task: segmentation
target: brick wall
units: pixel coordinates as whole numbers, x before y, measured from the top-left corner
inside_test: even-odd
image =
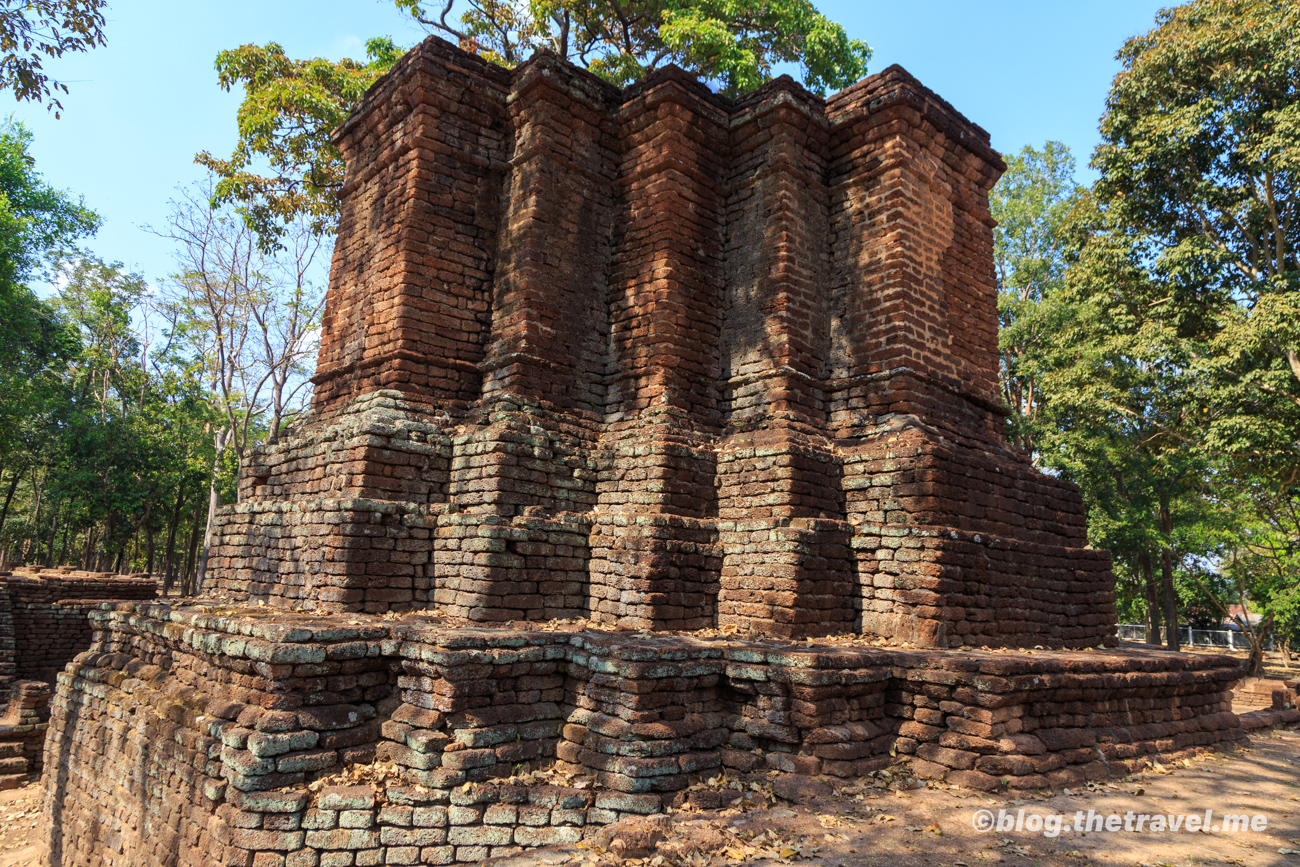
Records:
[[[7,575],[0,576],[0,708],[4,707],[8,700],[11,686],[16,677],[17,668],[12,601],[8,586]]]
[[[43,765],[43,748],[48,726],[48,707],[51,691],[48,683],[21,680],[13,683],[8,703],[0,714],[0,790],[18,787],[41,774]]]
[[[59,671],[91,644],[92,632],[88,611],[107,599],[150,599],[156,595],[155,582],[145,576],[117,576],[104,573],[85,573],[66,568],[53,570],[23,568],[19,574],[0,574],[0,789],[16,786],[41,772],[50,685]]]
[[[88,612],[104,601],[153,599],[157,594],[157,582],[147,575],[116,575],[109,573],[89,573],[64,568],[56,570],[25,570],[0,580],[7,588],[12,614],[12,633],[15,651],[15,677],[50,683],[72,658],[90,646],[92,633]]]

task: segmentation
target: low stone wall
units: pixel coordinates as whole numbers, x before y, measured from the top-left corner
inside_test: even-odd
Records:
[[[0,788],[12,787],[40,774],[51,682],[76,655],[90,647],[93,632],[87,612],[107,600],[141,600],[156,597],[156,583],[146,575],[119,576],[108,573],[88,573],[65,568],[46,570],[37,568],[13,574],[0,574]]]
[[[6,575],[0,575],[0,709],[4,708],[7,704],[11,687],[16,678],[17,665],[14,632],[13,608]]]
[[[108,573],[93,573],[62,568],[24,570],[0,579],[6,586],[12,612],[12,631],[15,653],[15,677],[52,683],[59,671],[78,654],[90,646],[92,630],[86,612],[106,600],[147,600],[157,597],[157,581],[145,574],[119,575]]]
[[[1258,677],[1247,677],[1234,690],[1233,704],[1236,712],[1250,711],[1262,709],[1280,709],[1293,707],[1296,694],[1296,687],[1300,685],[1300,681],[1262,678]]]
[[[51,865],[242,865],[470,863],[525,847],[575,840],[625,816],[656,813],[682,798],[692,775],[769,770],[852,778],[889,764],[892,754],[910,756],[914,771],[977,789],[1057,787],[1134,771],[1149,758],[1241,739],[1240,723],[1230,711],[1231,689],[1242,674],[1234,658],[1141,652],[961,652],[589,631],[514,631],[439,627],[435,618],[267,616],[267,609],[179,609],[137,603],[90,612],[97,629],[94,647],[59,677],[45,759]],[[586,778],[587,788],[519,785],[518,776],[543,767]],[[335,786],[360,774],[363,788]]]

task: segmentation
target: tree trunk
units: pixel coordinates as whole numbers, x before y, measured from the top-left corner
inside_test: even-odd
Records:
[[[91,558],[94,548],[94,539],[96,534],[96,530],[93,524],[87,530],[86,542],[83,550],[83,554],[80,562],[77,568],[93,572]]]
[[[155,545],[154,532],[151,525],[145,527],[147,545],[146,543],[147,561],[146,571],[151,578],[153,577],[155,556]]]
[[[1160,632],[1161,628],[1160,593],[1153,573],[1149,551],[1144,551],[1139,555],[1138,564],[1143,580],[1147,605],[1147,626],[1145,640],[1146,644],[1156,646],[1161,644]]]
[[[123,562],[123,555],[130,552],[126,559],[126,564],[128,568],[132,567],[138,558],[140,551],[140,531],[149,523],[153,503],[150,499],[145,505],[142,516],[130,533],[129,539],[123,546],[118,556],[118,564],[115,571],[120,573]]]
[[[163,591],[165,596],[170,594],[175,578],[175,539],[180,520],[185,493],[183,483],[179,489],[175,506],[169,524],[165,558]]]
[[[41,483],[41,477],[38,469],[33,475],[32,484],[35,496],[35,516],[32,524],[35,533],[39,533],[39,527],[42,515],[43,504],[43,483]]]
[[[106,521],[102,542],[103,550],[98,559],[96,571],[106,572],[111,570],[113,555],[110,549],[116,524],[116,512],[109,511]]]
[[[53,518],[50,533],[46,545],[46,555],[42,562],[43,566],[48,567],[53,566],[54,550],[58,534],[61,512],[61,510],[58,504],[53,510]]]
[[[1171,651],[1181,651],[1181,642],[1178,630],[1177,601],[1173,578],[1172,526],[1167,495],[1160,494],[1160,528],[1164,538],[1164,544],[1161,551],[1161,567],[1167,641],[1166,648]]]
[[[1263,635],[1259,635],[1253,643],[1248,659],[1247,666],[1247,675],[1251,677],[1259,677],[1262,671],[1264,662],[1264,652],[1262,644]]]
[[[228,433],[223,431],[214,436],[215,455],[210,485],[208,509],[201,554],[194,583],[195,591],[201,593],[211,552],[212,537],[215,521],[215,513],[221,504],[217,485],[221,456],[233,435],[233,431]]]
[[[211,545],[215,519],[215,513],[220,506],[220,497],[214,481],[210,488],[207,515],[202,538],[202,550],[198,562],[197,573],[195,577],[195,589],[201,592],[206,575],[208,563],[211,552]]]
[[[63,538],[59,554],[54,565],[63,565],[67,554],[69,542],[70,526],[71,521],[69,520],[64,522]]]
[[[1261,623],[1257,630],[1249,621],[1250,615],[1244,604],[1244,592],[1243,595],[1243,615],[1239,620],[1249,637],[1251,648],[1246,667],[1248,677],[1257,677],[1261,675],[1264,664],[1264,654],[1263,641],[1273,623],[1273,616],[1271,612]]]
[[[15,470],[2,507],[0,507],[0,531],[2,531],[5,523],[12,499],[21,478],[22,472],[19,468]]]
[[[1263,667],[1264,659],[1263,639],[1273,624],[1274,613],[1269,613],[1264,619],[1257,630],[1252,623],[1248,603],[1246,584],[1238,564],[1238,551],[1235,545],[1232,552],[1231,573],[1236,584],[1238,593],[1238,600],[1242,613],[1237,620],[1250,641],[1251,649],[1247,664],[1247,676],[1258,677]],[[1229,616],[1228,611],[1220,606],[1225,617]]]
[[[185,576],[182,582],[182,596],[188,596],[195,595],[197,581],[195,579],[196,558],[201,529],[200,517],[201,513],[196,510],[194,523],[192,529],[188,552],[187,565]]]

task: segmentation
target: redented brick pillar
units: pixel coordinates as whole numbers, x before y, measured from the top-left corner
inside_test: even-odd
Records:
[[[829,104],[833,336],[828,391],[831,424],[841,439],[847,514],[858,527],[854,540],[862,585],[862,630],[925,644],[950,644],[992,610],[967,611],[970,586],[963,582],[984,566],[948,534],[969,519],[989,513],[974,476],[998,472],[989,450],[1003,448],[997,389],[997,319],[987,192],[1003,167],[981,132],[896,66],[834,97]],[[957,444],[979,445],[965,456],[985,464],[964,475],[948,476],[945,456]]]
[[[337,142],[349,166],[322,332],[313,407],[326,412],[358,395],[380,388],[398,390],[411,400],[433,406],[462,406],[478,396],[490,299],[488,293],[507,148],[505,95],[510,73],[438,45],[429,44],[410,54],[388,80],[369,93],[362,109],[343,127]]]
[[[616,155],[609,114],[618,100],[617,91],[579,73],[549,53],[522,66],[509,101],[514,140],[510,158],[511,174],[497,257],[491,338],[484,364],[484,397],[490,400],[497,392],[520,395],[601,420],[606,394],[602,383],[608,327],[605,291],[609,261]]]
[[[427,603],[433,520],[414,506],[447,499],[447,462],[418,454],[424,442],[441,439],[433,430],[408,431],[411,426],[433,427],[439,410],[459,411],[480,396],[485,337],[490,320],[490,286],[508,149],[508,72],[437,41],[427,41],[373,89],[336,138],[348,165],[312,403],[320,424],[339,416],[341,429],[326,435],[311,457],[328,470],[327,493],[372,498],[278,514],[272,505],[224,532],[226,561],[248,575],[247,590],[277,603],[374,612]],[[398,392],[406,403],[399,405],[378,391]],[[282,535],[294,538],[286,553],[276,540]],[[340,460],[329,467],[319,456],[325,452]],[[277,562],[260,559],[263,554],[288,555]]]
[[[826,419],[823,384],[830,339],[827,289],[829,216],[826,182],[826,148],[829,130],[820,101],[784,78],[738,103],[731,121],[732,170],[727,215],[726,288],[723,336],[724,419],[727,433],[718,452],[720,542],[725,552],[718,605],[718,624],[785,636],[849,631],[856,617],[855,598],[838,463],[824,430]]]
[[[588,513],[596,502],[596,445],[605,402],[604,370],[608,330],[606,299],[616,160],[611,114],[618,101],[618,91],[546,53],[517,68],[509,101],[511,135],[510,172],[496,258],[492,325],[483,371],[483,396],[477,411],[479,421],[457,440],[449,491],[461,514],[447,516],[440,524],[435,555],[436,600],[451,613],[482,621],[537,620],[585,615],[588,592],[586,576]]]
[[[700,521],[716,513],[715,466],[711,439],[718,425],[719,334],[722,287],[721,259],[728,141],[726,109],[704,87],[675,67],[659,72],[628,93],[618,117],[622,156],[618,182],[620,196],[609,290],[611,358],[605,440],[612,459],[599,484],[601,512],[592,535],[592,616],[597,622],[661,628],[692,628],[712,623],[718,566],[711,525]]]

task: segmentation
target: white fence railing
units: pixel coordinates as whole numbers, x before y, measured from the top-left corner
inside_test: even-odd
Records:
[[[1187,646],[1196,647],[1217,647],[1232,650],[1250,650],[1250,644],[1248,637],[1244,633],[1231,630],[1200,630],[1189,627],[1181,627],[1180,636]],[[1120,640],[1144,642],[1146,638],[1146,626],[1139,624],[1120,624],[1118,627]],[[1270,651],[1275,650],[1271,636],[1265,636],[1264,648]]]

